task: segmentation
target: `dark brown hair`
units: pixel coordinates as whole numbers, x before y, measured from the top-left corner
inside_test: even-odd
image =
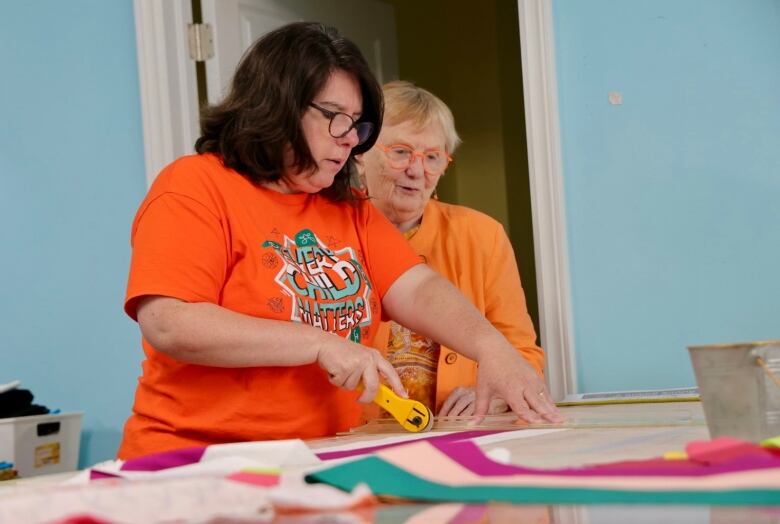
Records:
[[[336,176],[333,185],[320,193],[334,201],[352,200],[349,176],[356,155],[369,150],[378,138],[383,116],[383,102],[381,89],[359,49],[354,43],[340,35],[335,28],[319,23],[299,22],[283,26],[258,39],[242,58],[233,77],[229,93],[219,104],[205,108],[200,121],[201,135],[195,143],[197,153],[211,152],[220,155],[224,164],[256,183],[279,180],[284,172],[284,153],[288,146],[292,150],[294,167],[302,171],[316,167],[301,127],[301,119],[309,104],[324,87],[333,71],[342,70],[353,76],[359,83],[363,101],[363,111],[360,120],[372,122],[375,128],[368,140],[353,149],[348,160]]]

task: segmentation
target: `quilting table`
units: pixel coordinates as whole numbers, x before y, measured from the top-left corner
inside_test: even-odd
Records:
[[[419,434],[396,432],[381,424],[368,425],[337,437],[307,441],[306,445],[325,462],[325,468],[350,462],[345,457],[365,457],[367,451],[374,451],[374,455],[401,464],[411,456],[403,451],[403,443],[418,440],[419,448],[463,441],[467,447],[476,445],[500,469],[503,465],[547,469],[587,467],[591,465],[654,459],[670,452],[683,450],[690,442],[710,439],[699,402],[665,403],[562,407],[566,421],[563,425],[520,428],[513,417],[489,417],[481,426],[469,426],[465,420],[439,420],[431,433]],[[381,522],[425,523],[444,522],[455,524],[497,522],[588,524],[600,522],[630,522],[640,524],[653,522],[710,524],[725,522],[747,522],[761,524],[780,524],[780,500],[777,506],[736,506],[664,504],[602,504],[562,505],[554,503],[520,504],[450,500],[434,503],[398,503],[398,499],[382,498],[382,504],[338,513],[287,515],[280,521],[285,523],[348,522],[362,523]],[[432,446],[431,453],[418,453],[419,459],[409,465],[409,472],[425,472],[427,468],[437,468]],[[47,479],[41,477],[19,482],[45,485]],[[440,454],[438,464],[446,466]]]

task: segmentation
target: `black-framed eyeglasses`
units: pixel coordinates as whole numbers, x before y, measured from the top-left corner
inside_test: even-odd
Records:
[[[358,145],[363,144],[370,137],[374,127],[373,123],[365,121],[357,121],[347,114],[342,112],[332,111],[318,105],[310,101],[310,106],[321,112],[324,116],[330,120],[329,127],[329,132],[332,137],[337,138],[341,138],[347,135],[353,128],[356,129],[358,140]]]

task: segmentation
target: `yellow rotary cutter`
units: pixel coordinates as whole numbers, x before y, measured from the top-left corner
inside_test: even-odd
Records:
[[[373,400],[373,402],[392,415],[401,425],[405,429],[410,432],[418,432],[427,431],[432,428],[434,419],[431,411],[425,405],[420,402],[415,400],[402,398],[397,395],[388,387],[380,383],[377,394]]]

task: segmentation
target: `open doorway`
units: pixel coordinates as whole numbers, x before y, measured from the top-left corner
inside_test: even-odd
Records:
[[[487,0],[476,7],[474,3],[464,0],[378,0],[394,8],[397,48],[398,77],[430,90],[445,101],[453,111],[458,131],[463,141],[455,160],[439,183],[438,194],[442,201],[464,205],[484,212],[503,223],[514,247],[523,282],[528,309],[538,333],[540,333],[528,160],[523,99],[523,85],[517,1],[513,0]],[[202,106],[206,100],[206,69],[200,61],[197,69],[199,100]],[[191,0],[193,22],[201,22],[202,0]],[[313,12],[322,5],[297,2],[300,13]],[[326,18],[338,17],[337,13],[328,11]],[[370,14],[364,23],[371,27]],[[347,2],[336,7],[349,8]],[[291,8],[292,4],[280,4]]]
[[[515,250],[530,313],[539,334],[539,319],[525,122],[517,2],[513,0],[487,0],[478,4],[464,0],[384,0],[395,7],[400,77],[428,89],[444,100],[453,111],[458,131],[463,141],[455,160],[439,184],[438,194],[443,201],[467,206],[485,212],[504,224]]]
[[[400,75],[438,94],[453,108],[460,133],[466,141],[440,187],[441,199],[482,210],[505,224],[517,254],[529,310],[548,356],[547,377],[556,400],[577,391],[573,336],[571,332],[569,278],[560,157],[559,127],[551,2],[532,0],[489,0],[478,5],[462,0],[427,0],[421,3],[408,0],[371,0],[393,8]],[[151,183],[160,169],[179,156],[190,153],[197,134],[198,106],[196,70],[187,52],[187,25],[193,21],[193,6],[202,0],[135,0],[135,9],[147,181]],[[364,15],[363,0],[295,1],[306,7],[339,1],[338,6]],[[219,0],[219,5],[247,3],[251,0]],[[292,0],[264,0],[288,8]],[[369,18],[366,26],[387,21]],[[531,212],[531,190],[535,209]]]

